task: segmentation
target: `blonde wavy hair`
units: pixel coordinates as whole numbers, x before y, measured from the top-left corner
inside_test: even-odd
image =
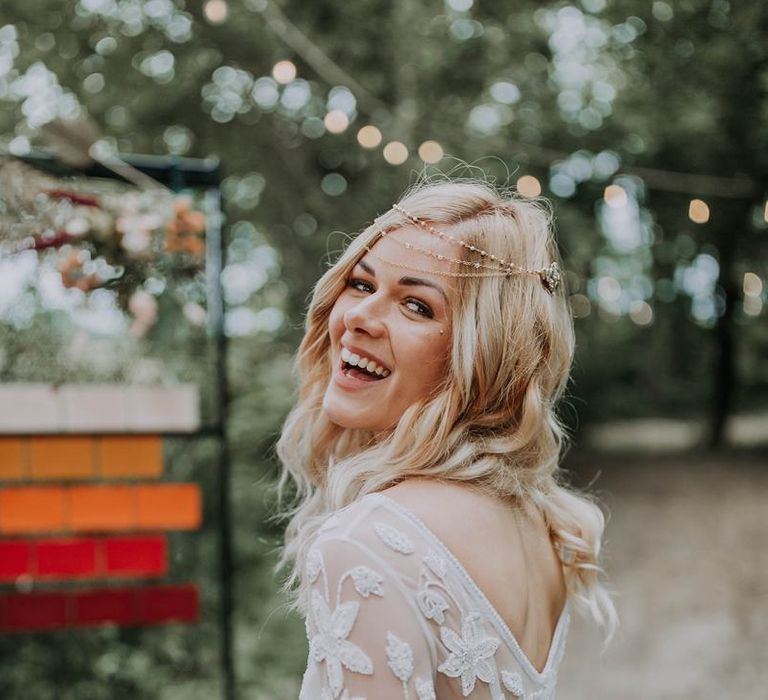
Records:
[[[316,284],[306,318],[305,333],[295,362],[299,381],[298,400],[286,420],[276,450],[284,468],[277,488],[280,494],[291,481],[295,484],[295,502],[283,512],[288,522],[279,568],[288,565],[291,571],[285,583],[295,607],[305,612],[307,595],[300,575],[314,532],[332,512],[372,492],[380,491],[412,476],[466,483],[507,500],[532,503],[542,511],[563,565],[569,600],[605,629],[607,641],[617,627],[617,615],[608,590],[601,581],[600,555],[605,517],[592,500],[565,485],[558,470],[566,435],[554,409],[568,382],[575,344],[572,317],[564,291],[550,295],[534,275],[456,279],[458,303],[453,305],[451,358],[447,375],[434,392],[407,408],[393,430],[377,433],[343,428],[329,421],[321,406],[331,375],[328,317],[355,264],[376,241],[381,232],[409,225],[408,219],[392,208],[361,232]],[[559,259],[548,202],[523,198],[477,178],[449,179],[417,181],[398,202],[406,211],[480,248],[527,268],[542,268]]]

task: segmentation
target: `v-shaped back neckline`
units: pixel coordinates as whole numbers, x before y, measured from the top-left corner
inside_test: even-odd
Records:
[[[569,604],[566,600],[555,627],[546,660],[543,669],[539,671],[521,647],[516,637],[498,611],[459,560],[435,533],[410,509],[398,501],[382,493],[370,493],[365,498],[374,498],[382,500],[411,522],[431,541],[453,566],[456,571],[480,602],[504,639],[528,675],[538,683],[545,683],[552,673],[557,656],[563,642],[562,638],[568,625],[569,615]]]

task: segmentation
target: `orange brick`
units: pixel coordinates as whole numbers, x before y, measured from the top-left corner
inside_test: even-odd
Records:
[[[163,467],[163,449],[161,437],[156,435],[127,435],[125,436],[106,436],[98,439],[98,450],[101,465],[100,474],[101,478],[158,478],[162,475]]]
[[[30,476],[35,479],[87,479],[95,476],[95,446],[93,438],[73,435],[57,435],[53,436],[43,436],[31,438],[29,444],[30,466]]]
[[[171,483],[137,487],[137,510],[138,526],[142,529],[177,529],[186,530],[199,528],[201,521],[201,495],[199,487],[195,484],[172,484]]]
[[[70,526],[73,531],[112,531],[130,529],[136,526],[136,488],[132,486],[117,486],[97,485],[71,487],[69,491],[70,515]]]
[[[25,478],[25,457],[24,442],[22,438],[1,436],[0,439],[0,480],[17,480]]]
[[[44,488],[38,487],[28,488],[10,488],[0,490],[0,532],[7,534],[35,533],[49,531],[58,531],[66,529],[66,489],[59,487]]]

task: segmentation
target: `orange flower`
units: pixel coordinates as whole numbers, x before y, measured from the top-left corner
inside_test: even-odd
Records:
[[[62,260],[58,263],[57,268],[61,275],[63,286],[68,289],[74,287],[86,292],[91,290],[100,286],[104,282],[95,273],[83,274],[82,263],[79,251],[73,250]]]
[[[165,249],[171,252],[187,253],[195,257],[203,257],[205,249],[205,245],[202,234],[205,232],[206,218],[202,212],[193,209],[191,198],[183,197],[174,201],[174,217],[165,224]]]

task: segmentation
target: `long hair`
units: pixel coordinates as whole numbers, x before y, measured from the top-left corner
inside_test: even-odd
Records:
[[[566,435],[554,409],[568,382],[574,349],[573,323],[565,292],[548,293],[536,276],[525,274],[479,278],[457,278],[457,304],[452,304],[452,344],[448,373],[436,390],[407,408],[392,431],[378,432],[343,428],[331,422],[322,409],[323,397],[331,376],[328,317],[353,267],[384,231],[410,224],[406,217],[392,208],[359,234],[315,286],[296,363],[299,384],[297,401],[286,420],[276,449],[283,466],[278,492],[293,480],[297,499],[284,515],[289,518],[279,567],[291,565],[285,585],[298,609],[306,610],[306,591],[300,574],[312,536],[328,514],[366,495],[415,476],[467,483],[502,498],[535,504],[544,515],[554,545],[561,558],[569,598],[612,636],[617,624],[616,611],[601,577],[599,561],[605,517],[592,500],[565,485],[558,470]],[[399,201],[404,210],[467,242],[528,269],[540,269],[559,259],[548,202],[525,199],[478,179],[417,182]]]

